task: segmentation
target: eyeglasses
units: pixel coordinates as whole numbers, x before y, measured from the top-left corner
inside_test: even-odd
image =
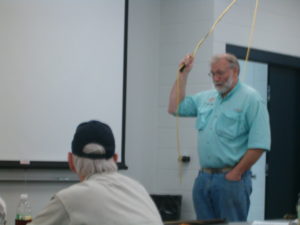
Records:
[[[219,77],[223,77],[229,69],[232,69],[230,67],[225,70],[224,71],[218,70],[215,72],[209,72],[208,75],[209,77],[213,77],[218,76]]]

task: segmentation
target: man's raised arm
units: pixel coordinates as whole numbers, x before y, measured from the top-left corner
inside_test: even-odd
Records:
[[[184,64],[185,66],[182,72],[179,72],[179,74],[175,82],[172,87],[169,99],[169,104],[168,111],[169,113],[174,115],[177,113],[177,109],[178,105],[182,100],[185,96],[185,94],[187,79],[188,75],[191,70],[193,65],[194,57],[190,54],[189,54],[180,62],[179,67],[180,69]]]

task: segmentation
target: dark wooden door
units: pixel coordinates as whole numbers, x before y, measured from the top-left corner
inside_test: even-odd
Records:
[[[270,99],[268,103],[268,107],[270,116],[272,143],[271,150],[267,155],[266,193],[266,202],[265,215],[266,219],[282,218],[286,214],[296,214],[296,205],[297,195],[300,190],[300,106],[300,70],[295,68],[269,64],[269,73],[268,80],[270,91],[269,95]]]

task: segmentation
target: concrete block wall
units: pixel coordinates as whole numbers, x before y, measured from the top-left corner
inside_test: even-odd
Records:
[[[300,56],[300,46],[298,42],[300,34],[299,29],[296,28],[299,20],[299,16],[300,2],[296,0],[289,0],[285,1],[275,0],[265,0],[260,2],[257,15],[257,19],[252,46],[259,49],[294,56]],[[255,4],[255,0],[248,0],[244,1],[238,1],[220,23],[214,34],[214,53],[226,50],[224,49],[225,43],[236,44],[236,45],[247,46],[253,12]],[[214,11],[215,19],[224,9],[228,5],[230,1],[221,1],[215,0],[215,6]]]
[[[179,119],[179,137],[181,153],[191,156],[191,161],[183,165],[177,162],[178,155],[176,147],[176,143],[177,139],[176,134],[176,118],[168,114],[167,110],[170,90],[176,78],[178,65],[180,61],[187,53],[191,53],[199,39],[205,35],[213,21],[213,1],[208,1],[190,0],[186,1],[178,0],[162,0],[160,10],[160,44],[159,84],[159,92],[158,107],[159,111],[158,122],[158,131],[159,135],[158,142],[158,151],[160,152],[157,156],[157,178],[160,184],[157,188],[158,192],[182,195],[182,204],[181,215],[182,219],[195,219],[191,192],[194,181],[199,169],[198,157],[196,151],[196,133],[194,127],[194,119],[191,118]],[[210,88],[211,84],[208,76],[209,68],[208,64],[212,51],[212,39],[206,42],[199,52],[193,71],[190,75],[187,88],[187,93],[193,93]]]
[[[126,129],[126,161],[129,169],[121,172],[140,181],[152,194],[179,194],[183,195],[182,212],[182,219],[191,219],[195,217],[192,203],[191,192],[194,178],[199,168],[196,150],[196,136],[193,119],[180,119],[181,151],[191,156],[191,162],[182,168],[182,181],[179,176],[180,168],[177,163],[176,140],[176,122],[175,118],[167,114],[167,106],[170,89],[176,77],[177,64],[185,54],[193,50],[198,40],[204,36],[216,18],[231,1],[227,0],[130,0],[129,5],[128,62]],[[265,0],[261,3],[253,45],[256,48],[300,57],[300,46],[298,42],[300,34],[296,24],[299,20],[300,0]],[[218,26],[214,34],[203,46],[198,53],[195,66],[189,80],[187,92],[192,93],[211,88],[211,83],[207,74],[209,70],[209,60],[212,55],[219,52],[224,52],[226,43],[246,46],[250,26],[251,14],[249,8],[253,9],[254,0],[240,0],[237,4]],[[46,204],[51,195],[60,189],[69,185],[71,183],[42,183],[36,182],[31,184],[19,183],[0,183],[0,194],[8,202],[9,220],[14,221],[16,203],[20,192],[27,190],[33,203],[33,209],[34,215]]]

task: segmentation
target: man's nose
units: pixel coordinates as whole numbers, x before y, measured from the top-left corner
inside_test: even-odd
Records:
[[[215,75],[212,77],[214,82],[219,82],[221,79],[221,77],[217,75]]]

